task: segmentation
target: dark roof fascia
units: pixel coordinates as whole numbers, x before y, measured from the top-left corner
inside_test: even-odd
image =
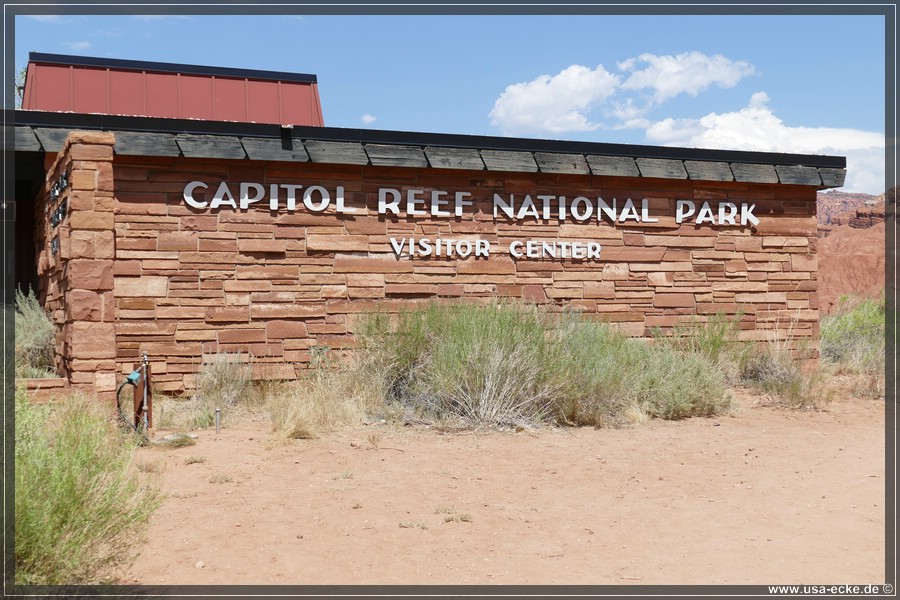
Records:
[[[122,59],[115,59],[30,52],[29,57],[29,62],[39,64],[54,64],[84,67],[107,68],[121,70],[144,71],[163,73],[174,73],[243,79],[264,80],[305,83],[317,83],[317,76],[313,74],[292,73],[261,70],[231,68]]]
[[[302,126],[290,126],[291,136],[303,140],[312,140],[438,147],[527,152],[570,153],[603,156],[612,156],[777,165],[785,166],[798,165],[822,168],[846,169],[846,157],[837,156],[706,149],[521,138],[326,127]],[[281,138],[285,127],[272,124],[245,123],[162,118],[17,110],[14,116],[14,124],[38,127],[131,131],[165,133],[180,133],[250,137]]]

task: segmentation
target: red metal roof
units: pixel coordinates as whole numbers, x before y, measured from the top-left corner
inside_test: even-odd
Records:
[[[315,75],[186,65],[35,53],[29,55],[22,109],[28,110],[103,114],[307,126],[324,126],[322,112]]]

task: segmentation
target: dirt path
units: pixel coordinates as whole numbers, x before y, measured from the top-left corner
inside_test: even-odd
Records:
[[[226,429],[200,431],[197,445],[176,450],[140,449],[137,462],[158,465],[164,491],[171,495],[154,516],[148,542],[124,581],[146,584],[667,584],[884,583],[884,401],[834,400],[825,411],[793,411],[751,406],[752,400],[744,396],[734,416],[651,423],[622,430],[550,429],[533,432],[442,434],[426,429],[377,425],[330,434],[320,439],[272,446],[267,423],[251,423]],[[187,465],[189,456],[205,460]]]

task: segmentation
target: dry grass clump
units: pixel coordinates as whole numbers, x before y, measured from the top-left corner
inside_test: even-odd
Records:
[[[228,410],[234,408],[239,402],[248,400],[251,396],[253,388],[252,373],[252,363],[240,353],[219,352],[205,359],[198,371],[195,390],[191,399],[196,407],[191,425],[195,428],[204,428],[215,424],[215,409],[220,408],[220,419],[224,420]]]
[[[375,388],[355,370],[337,370],[315,369],[309,376],[282,386],[279,390],[267,398],[266,405],[276,437],[283,439],[309,439],[340,426],[361,424],[368,414],[376,409],[380,396]]]

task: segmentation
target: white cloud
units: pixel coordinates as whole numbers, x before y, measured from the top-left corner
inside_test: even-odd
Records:
[[[885,137],[880,133],[844,128],[789,126],[776,116],[767,105],[769,98],[763,91],[752,96],[748,106],[735,112],[723,113],[711,113],[699,119],[664,119],[649,126],[646,131],[647,140],[656,144],[690,147],[769,152],[837,155],[847,157],[847,175],[843,190],[876,193],[884,191],[884,159]]]
[[[622,89],[629,90],[652,89],[654,102],[663,102],[683,93],[694,96],[714,85],[724,88],[734,87],[742,78],[754,74],[755,70],[753,65],[744,61],[733,61],[720,55],[708,56],[702,53],[694,51],[679,54],[675,56],[670,55],[658,56],[646,53],[619,63],[619,69],[631,73],[622,85]],[[640,65],[648,65],[644,68],[635,70]]]
[[[884,136],[880,133],[844,128],[788,126],[768,107],[769,97],[765,92],[754,93],[745,107],[732,112],[710,113],[700,118],[653,118],[650,113],[680,94],[696,96],[712,87],[733,88],[744,78],[756,74],[755,66],[745,61],[735,61],[720,55],[709,56],[699,52],[686,52],[681,54],[660,56],[645,53],[617,64],[622,74],[609,73],[601,64],[595,69],[573,64],[554,75],[542,75],[530,81],[509,85],[496,100],[490,113],[491,125],[499,127],[504,135],[554,135],[570,132],[586,132],[604,128],[610,130],[636,129],[645,131],[646,139],[652,144],[716,149],[847,156],[846,190],[879,193],[884,189]]]
[[[490,114],[491,124],[500,128],[505,135],[515,135],[541,133],[557,133],[573,131],[590,131],[599,128],[600,124],[591,121],[588,114],[593,106],[613,94],[619,82],[618,77],[610,73],[601,65],[594,69],[579,65],[572,65],[552,76],[543,74],[531,81],[509,85],[495,102]]]
[[[366,124],[370,124],[376,121],[376,117],[370,114],[363,114],[360,119],[362,123]]]
[[[66,42],[62,43],[62,45],[73,51],[78,51],[87,49],[91,47],[92,43],[88,41],[78,41],[74,42]]]
[[[35,20],[45,22],[58,23],[62,21],[62,17],[59,15],[23,15],[24,17]]]

